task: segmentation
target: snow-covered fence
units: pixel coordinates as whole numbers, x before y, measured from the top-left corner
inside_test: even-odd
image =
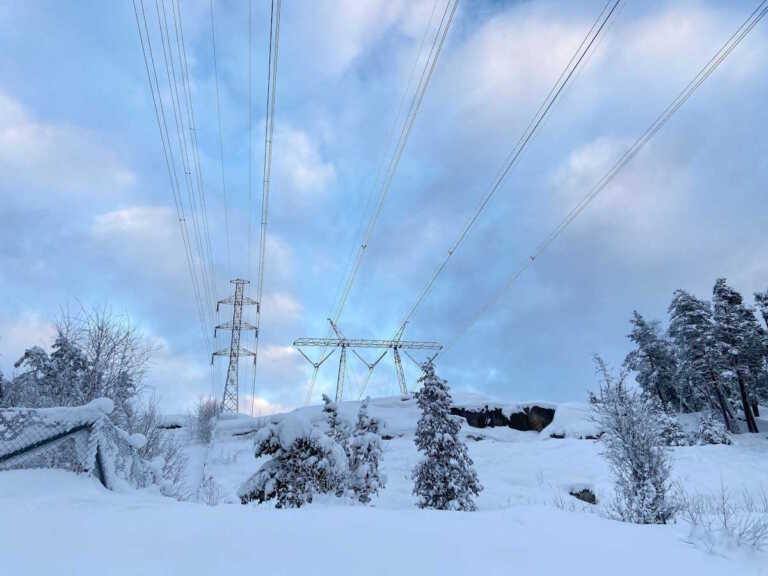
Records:
[[[5,470],[33,468],[56,468],[94,475],[107,489],[115,489],[119,484],[146,485],[150,482],[151,473],[136,451],[143,445],[144,437],[140,435],[130,435],[112,424],[108,416],[112,411],[113,403],[107,399],[98,399],[84,406],[36,409],[24,408],[13,408],[0,410],[0,471]]]

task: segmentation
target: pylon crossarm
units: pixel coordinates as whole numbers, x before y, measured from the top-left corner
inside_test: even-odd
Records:
[[[301,348],[298,347],[296,348],[303,357],[316,369],[317,369],[335,352],[335,348],[332,349],[318,362],[313,361]]]
[[[442,345],[436,342],[428,341],[408,341],[386,340],[352,339],[326,338],[300,338],[294,341],[293,345],[297,347],[336,347],[345,346],[351,348],[393,348],[421,350],[442,350]]]
[[[403,350],[403,351],[410,360],[420,369],[422,369],[423,363],[421,363],[417,360],[414,357],[414,356],[409,353],[408,350]]]

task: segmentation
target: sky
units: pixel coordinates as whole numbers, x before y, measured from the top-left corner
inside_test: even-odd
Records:
[[[513,272],[740,25],[758,2],[689,0],[632,2],[624,1],[598,43],[409,324],[403,338],[456,343],[438,359],[437,371],[454,389],[509,400],[582,400],[594,384],[593,353],[618,366],[629,349],[628,320],[635,308],[649,318],[664,319],[673,290],[681,287],[707,299],[716,278],[724,277],[747,297],[768,287],[768,213],[766,209],[768,93],[768,22],[762,22],[652,141],[531,268],[494,300]],[[0,1],[0,301],[0,368],[7,377],[26,346],[51,344],[56,316],[68,305],[105,306],[128,316],[157,347],[146,383],[168,411],[188,410],[200,396],[222,391],[227,359],[219,359],[211,373],[149,90],[132,2]],[[377,174],[393,149],[392,126],[402,126],[397,104],[413,91],[412,70],[419,67],[422,39],[433,31],[444,0],[285,0],[282,10],[259,369],[255,381],[255,410],[264,413],[304,404],[311,368],[290,344],[300,336],[323,336],[376,191]],[[604,0],[538,1],[463,0],[458,9],[339,325],[349,337],[386,338],[392,333],[480,201],[530,119],[604,5]],[[227,297],[232,276],[254,279],[258,235],[248,248],[248,220],[259,225],[269,26],[269,2],[253,1],[252,53],[253,181],[249,203],[248,2],[217,0],[214,6],[224,156],[222,185],[209,0],[180,1],[218,298]],[[366,392],[378,397],[399,392],[392,362],[388,357],[377,368]],[[322,367],[313,397],[334,390],[338,363],[335,355]],[[356,399],[365,372],[350,355],[345,396]],[[249,406],[252,374],[245,359],[240,373],[242,405]],[[407,385],[414,386],[419,370],[406,359]],[[156,3],[144,0],[151,27]],[[213,345],[227,347],[226,334],[220,333]]]

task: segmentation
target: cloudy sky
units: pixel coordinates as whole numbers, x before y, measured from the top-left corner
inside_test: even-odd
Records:
[[[617,365],[627,350],[628,319],[633,309],[662,319],[673,290],[679,286],[706,298],[716,277],[723,276],[746,294],[768,287],[767,126],[768,120],[768,22],[762,22],[662,131],[549,250],[467,332],[462,330],[528,255],[695,74],[754,8],[756,1],[626,1],[588,59],[407,328],[406,338],[457,342],[439,361],[439,371],[454,388],[509,399],[580,400],[593,381],[592,354],[598,352]],[[159,347],[148,382],[169,410],[184,410],[200,395],[222,390],[225,360],[217,368],[212,382],[148,85],[131,2],[0,1],[0,341],[0,367],[7,376],[25,346],[51,343],[52,323],[61,307],[78,301],[127,313]],[[257,408],[264,411],[303,403],[309,375],[308,365],[290,346],[297,336],[323,336],[363,221],[368,218],[378,170],[392,149],[391,126],[399,125],[396,113],[424,39],[444,5],[444,0],[285,0],[282,12],[273,169]],[[388,337],[485,193],[535,110],[604,5],[604,1],[465,1],[460,5],[340,324],[348,336]],[[248,276],[248,6],[245,1],[217,0],[215,10],[230,248],[227,252],[208,0],[181,1],[218,296],[226,296],[230,276]],[[253,2],[254,222],[258,222],[268,39],[268,2]],[[381,363],[369,391],[375,395],[397,393],[392,361]],[[315,393],[334,388],[337,363],[324,366]],[[349,362],[348,389],[354,397],[363,375],[357,360]],[[250,370],[243,367],[242,394],[250,391]],[[145,0],[150,25],[155,23],[154,2]],[[408,362],[406,375],[412,383],[417,372]]]

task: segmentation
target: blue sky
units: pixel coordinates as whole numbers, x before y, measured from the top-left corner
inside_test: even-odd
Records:
[[[130,2],[0,2],[0,299],[0,367],[6,375],[26,345],[50,342],[53,321],[61,307],[77,300],[127,313],[159,346],[148,382],[169,410],[181,410],[212,389],[207,352],[203,347]],[[673,290],[682,287],[707,298],[715,278],[722,275],[746,294],[768,287],[766,184],[766,153],[768,24],[762,22],[671,122],[530,270],[440,360],[439,371],[455,388],[510,399],[580,400],[593,381],[592,353],[600,352],[617,365],[627,350],[628,319],[633,308],[650,317],[663,317]],[[257,407],[263,411],[301,404],[310,371],[289,344],[298,336],[323,335],[380,163],[393,144],[386,138],[432,9],[433,1],[287,1],[283,3],[272,191]],[[340,325],[349,336],[384,337],[390,335],[490,184],[497,170],[603,5],[603,1],[462,2]],[[408,327],[406,338],[448,341],[491,298],[517,266],[669,102],[752,10],[755,2],[679,1],[626,2],[589,60],[560,101]],[[247,3],[220,0],[215,7],[233,272],[228,271],[210,35],[209,2],[182,1],[184,24],[219,296],[227,295],[229,274],[247,276],[248,158]],[[254,195],[260,197],[268,3],[254,1]],[[397,389],[392,363],[383,362],[369,390],[373,395],[394,394]],[[317,392],[334,388],[336,364],[329,360],[318,383]],[[349,389],[355,391],[363,373],[350,361]],[[224,362],[215,373],[215,390],[221,392]],[[410,382],[418,375],[407,365]]]

